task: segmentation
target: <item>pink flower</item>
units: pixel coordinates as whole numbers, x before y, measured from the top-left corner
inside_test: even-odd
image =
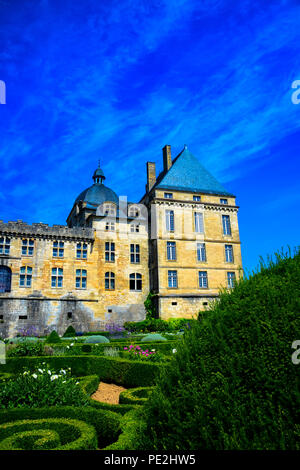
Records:
[[[146,357],[149,356],[148,352],[147,354],[146,352]]]
[[[125,347],[124,346],[124,350],[127,350],[129,348]]]
[[[133,348],[133,345],[131,345],[130,344],[129,349]]]

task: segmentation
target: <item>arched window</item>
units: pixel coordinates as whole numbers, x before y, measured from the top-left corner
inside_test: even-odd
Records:
[[[115,288],[115,274],[112,272],[106,272],[105,275],[105,289],[108,290],[114,290]]]
[[[5,266],[0,266],[0,292],[2,293],[11,291],[11,269]]]
[[[138,207],[133,205],[129,207],[128,213],[129,217],[139,217],[140,215],[140,211]]]
[[[130,290],[142,291],[142,275],[139,273],[131,273],[129,279],[129,286]]]

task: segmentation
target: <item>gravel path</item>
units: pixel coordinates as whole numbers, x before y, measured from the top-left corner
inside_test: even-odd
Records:
[[[124,387],[115,385],[116,384],[108,384],[101,382],[100,382],[99,386],[96,392],[92,395],[91,394],[91,398],[97,401],[104,402],[112,404],[119,404],[119,396],[122,391],[127,390]]]

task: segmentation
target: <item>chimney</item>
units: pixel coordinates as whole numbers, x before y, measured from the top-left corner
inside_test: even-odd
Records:
[[[163,158],[164,172],[166,172],[170,169],[172,165],[171,150],[171,146],[169,145],[165,145],[162,150],[163,152]]]
[[[156,166],[154,162],[147,162],[147,182],[146,189],[148,193],[154,185],[156,181]]]

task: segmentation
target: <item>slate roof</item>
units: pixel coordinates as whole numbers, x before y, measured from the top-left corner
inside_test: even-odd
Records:
[[[77,197],[75,202],[84,201],[88,203],[99,205],[105,202],[109,201],[118,204],[119,200],[117,195],[114,191],[107,187],[103,184],[95,184],[90,187],[86,189]]]
[[[192,192],[233,196],[234,195],[226,191],[224,187],[214,178],[209,171],[205,169],[196,157],[185,146],[183,150],[173,161],[171,168],[166,173],[162,172],[158,177],[154,188],[187,191]]]

